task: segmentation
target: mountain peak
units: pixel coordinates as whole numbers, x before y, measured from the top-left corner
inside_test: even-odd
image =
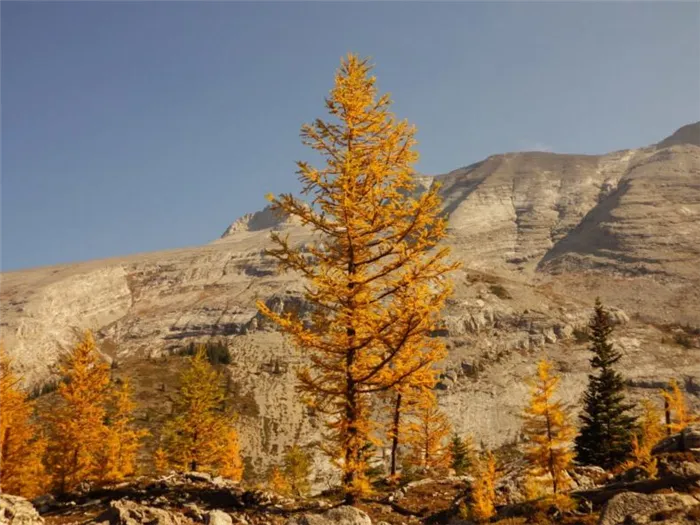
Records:
[[[663,148],[675,145],[688,144],[698,146],[700,146],[700,121],[683,126],[680,128],[670,136],[657,144],[657,148]]]

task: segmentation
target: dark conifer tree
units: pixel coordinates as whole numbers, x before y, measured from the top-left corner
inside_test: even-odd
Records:
[[[580,418],[582,422],[580,433],[576,439],[576,449],[577,459],[580,463],[610,468],[624,461],[630,452],[635,420],[629,413],[633,405],[625,403],[624,386],[623,378],[613,367],[622,357],[609,341],[613,328],[608,314],[601,303],[600,299],[596,299],[595,310],[589,325],[589,339],[591,343],[590,350],[595,354],[590,361],[593,371],[589,376],[588,387],[584,395],[584,408]]]
[[[463,475],[471,465],[471,457],[469,443],[465,442],[459,435],[454,434],[451,440],[450,445],[451,466],[457,475]]]

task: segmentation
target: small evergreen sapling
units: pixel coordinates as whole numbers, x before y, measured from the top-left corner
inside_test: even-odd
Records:
[[[456,475],[464,475],[472,465],[473,459],[473,448],[471,436],[467,436],[467,438],[463,439],[456,433],[452,437],[449,448],[451,463],[451,467],[455,472]]]

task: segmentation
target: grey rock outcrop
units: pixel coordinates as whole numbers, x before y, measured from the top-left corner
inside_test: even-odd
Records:
[[[691,424],[680,432],[671,436],[666,437],[656,445],[653,450],[654,453],[671,452],[697,452],[700,456],[700,424]]]
[[[306,514],[300,517],[293,518],[287,521],[285,525],[372,525],[372,522],[368,515],[363,511],[351,506],[342,506],[330,510],[322,514]]]
[[[679,525],[696,523],[685,517],[684,512],[689,510],[699,505],[700,501],[689,494],[641,494],[630,492],[624,492],[613,497],[604,507],[600,515],[599,525],[619,525],[653,523],[665,523],[669,525]]]
[[[44,521],[32,504],[24,498],[12,495],[0,493],[0,525],[43,525]]]
[[[110,508],[102,514],[93,520],[93,522],[107,525],[187,525],[193,522],[180,513],[147,506],[125,499],[110,502]]]
[[[220,510],[213,510],[208,513],[206,521],[207,525],[232,525],[233,521],[230,515]]]

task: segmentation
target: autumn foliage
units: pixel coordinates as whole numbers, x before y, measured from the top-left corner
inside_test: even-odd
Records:
[[[238,434],[235,429],[229,428],[226,433],[221,456],[219,462],[218,474],[223,477],[235,481],[240,481],[243,475],[244,467],[240,452],[240,446]]]
[[[53,477],[53,483],[56,490],[63,492],[73,490],[80,482],[95,480],[100,477],[101,468],[100,461],[101,453],[108,430],[105,424],[109,379],[109,367],[99,356],[92,334],[87,330],[80,341],[67,357],[61,368],[61,374],[64,380],[59,386],[59,404],[50,415],[50,438],[48,454],[48,464]]]
[[[106,430],[106,436],[102,453],[103,472],[101,477],[104,481],[117,482],[136,473],[136,456],[143,438],[148,435],[148,431],[136,429],[133,422],[134,418],[133,413],[136,405],[132,399],[131,385],[125,380],[118,385],[112,392],[112,413],[109,418],[110,423]]]
[[[533,477],[546,476],[550,479],[553,495],[567,489],[567,480],[566,471],[570,466],[573,458],[572,443],[575,433],[568,412],[560,401],[555,400],[555,395],[560,379],[551,373],[552,365],[548,360],[541,360],[538,365],[536,376],[531,382],[531,397],[529,406],[525,410],[523,432],[527,440],[526,457],[530,464]]]
[[[671,416],[670,424],[667,425],[667,430],[671,433],[676,433],[681,431],[691,423],[698,421],[698,417],[694,416],[690,411],[686,400],[676,380],[672,379],[669,383],[669,390],[663,389],[661,392],[668,410]]]
[[[225,394],[220,373],[209,363],[205,346],[199,346],[194,356],[189,357],[189,365],[181,374],[177,394],[173,402],[173,415],[167,423],[164,432],[164,448],[169,464],[181,469],[208,471],[219,471],[232,479],[240,479],[243,467],[239,454],[238,436],[231,425],[231,414],[227,414],[223,409]]]
[[[417,407],[414,420],[408,425],[407,440],[411,447],[411,453],[410,457],[413,464],[428,470],[432,470],[449,467],[450,462],[449,450],[446,445],[446,441],[451,431],[451,427],[447,416],[439,409],[435,395],[431,392],[424,392]]]
[[[288,194],[270,198],[275,210],[296,217],[318,234],[317,243],[303,247],[292,246],[286,238],[275,232],[271,236],[277,247],[267,253],[277,259],[282,269],[295,271],[306,280],[306,299],[313,308],[310,325],[293,315],[278,314],[259,302],[259,311],[275,321],[309,357],[312,365],[299,373],[300,389],[310,405],[328,416],[328,452],[342,469],[347,502],[368,488],[361,448],[372,439],[371,396],[396,385],[418,371],[430,366],[445,353],[442,341],[428,336],[451,289],[445,275],[457,265],[447,263],[448,249],[436,246],[446,235],[446,220],[441,216],[437,185],[419,195],[412,167],[419,155],[413,150],[415,129],[389,112],[390,97],[377,95],[376,80],[367,61],[349,54],[338,71],[326,107],[333,121],[318,120],[301,128],[302,141],[322,156],[326,165],[318,169],[305,162],[298,162],[298,173],[303,186],[303,194],[312,196],[310,205]]]
[[[471,519],[477,522],[485,522],[495,515],[495,508],[497,475],[496,460],[494,454],[489,452],[477,462],[474,474],[474,480],[471,487],[471,503],[469,507],[469,515]]]
[[[291,495],[291,486],[281,469],[277,466],[273,466],[268,475],[268,488],[275,493],[285,496]]]
[[[42,461],[46,445],[46,442],[38,428],[32,420],[34,409],[26,395],[19,387],[19,378],[12,372],[10,359],[0,342],[0,491],[31,498],[41,493],[46,483],[46,477]]]
[[[652,454],[653,447],[662,439],[664,434],[663,427],[661,423],[661,413],[650,400],[644,400],[642,403],[643,412],[638,421],[638,428],[632,440],[632,445],[631,458],[622,466],[627,469],[635,467],[640,468],[644,471],[649,478],[655,478],[658,472],[657,461]]]

